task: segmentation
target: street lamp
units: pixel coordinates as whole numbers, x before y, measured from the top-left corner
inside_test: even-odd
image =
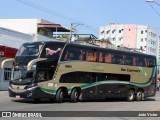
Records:
[[[152,2],[153,4],[153,2],[160,6],[160,4],[154,0],[146,0],[146,2]]]
[[[146,0],[146,2],[154,2],[154,0]]]

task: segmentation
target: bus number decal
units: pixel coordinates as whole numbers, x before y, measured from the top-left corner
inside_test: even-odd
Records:
[[[72,68],[72,65],[65,65],[66,68]]]

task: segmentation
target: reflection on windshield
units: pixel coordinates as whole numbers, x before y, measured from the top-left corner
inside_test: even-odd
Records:
[[[27,71],[27,68],[23,66],[19,66],[17,67],[16,65],[13,71],[13,75],[12,78],[13,76],[12,80],[16,80],[21,79],[22,81],[26,80],[24,81],[28,80],[31,80],[33,77],[34,70],[30,71]]]
[[[34,56],[38,56],[40,52],[41,48],[42,50],[43,44],[41,43],[31,43],[33,44],[26,43],[25,45],[24,43],[18,51],[16,56],[29,56],[27,55]]]

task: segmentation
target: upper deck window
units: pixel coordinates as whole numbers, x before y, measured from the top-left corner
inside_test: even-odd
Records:
[[[83,59],[83,55],[82,50],[78,47],[70,47],[70,46],[66,48],[62,57],[62,61],[75,60],[82,60]]]
[[[43,44],[41,43],[25,43],[25,45],[24,43],[18,51],[16,55],[17,56],[39,56],[41,50],[43,46]]]
[[[41,57],[44,58],[52,58],[54,59],[57,58],[55,59],[59,58],[60,55],[64,46],[65,45],[61,44],[63,45],[55,43],[53,44],[45,45],[42,52]]]

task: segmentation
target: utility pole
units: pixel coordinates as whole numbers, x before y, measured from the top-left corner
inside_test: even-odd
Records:
[[[72,38],[72,30],[75,31],[76,29],[75,28],[79,25],[84,25],[80,23],[71,23],[70,32],[70,37],[69,42],[71,42]]]

